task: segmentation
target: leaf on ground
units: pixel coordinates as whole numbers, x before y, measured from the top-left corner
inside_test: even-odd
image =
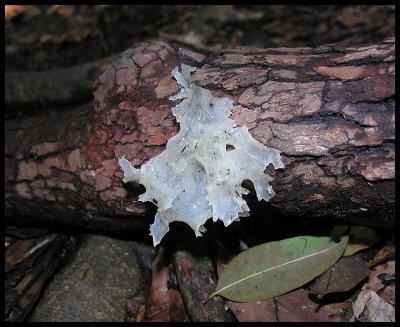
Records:
[[[227,305],[239,322],[272,322],[295,321],[299,322],[314,321],[322,321],[341,322],[343,314],[338,314],[338,310],[332,311],[326,310],[324,306],[321,308],[319,304],[312,301],[308,296],[308,292],[304,289],[300,288],[281,296],[271,299],[247,303],[227,301]],[[231,261],[235,255],[227,249],[223,243],[217,240],[217,265],[218,275],[219,277],[229,261]]]
[[[372,228],[367,226],[351,225],[349,232],[349,241],[344,252],[343,256],[350,256],[377,243],[381,239],[381,235]]]
[[[316,294],[320,299],[326,294],[336,292],[346,292],[354,287],[369,276],[369,270],[366,264],[362,259],[361,254],[353,256],[341,258],[331,267],[316,279],[310,287],[310,294]]]
[[[375,267],[371,269],[371,271],[368,282],[364,285],[366,289],[370,289],[377,293],[380,297],[391,305],[395,306],[395,261],[389,261]]]
[[[330,316],[329,312],[326,312],[324,308],[320,308],[318,303],[313,302],[308,296],[308,292],[304,288],[300,288],[291,292],[272,299],[248,303],[230,302],[229,307],[235,315],[239,322],[323,322],[340,322],[340,316]]]
[[[209,299],[216,295],[220,295],[233,301],[250,302],[262,300],[278,296],[299,287],[313,279],[322,273],[336,262],[342,254],[347,243],[349,236],[342,236],[340,242],[336,243],[329,237],[307,236],[301,236],[283,240],[266,243],[249,249],[236,256],[228,265],[219,278],[216,290],[207,298]]]
[[[363,287],[352,307],[353,311],[353,315],[350,320],[351,323],[356,321],[363,322],[395,322],[395,308],[391,305],[383,300],[378,294],[370,289],[367,289]]]
[[[159,251],[152,265],[152,283],[149,294],[147,304],[147,317],[146,322],[181,322],[186,321],[188,317],[180,293],[176,290],[172,289],[168,289],[168,268],[165,263],[164,256],[164,248],[160,246]]]
[[[379,250],[379,251],[375,256],[370,266],[374,266],[378,264],[386,261],[393,260],[395,257],[395,244],[394,239],[392,239],[387,242],[383,248]]]

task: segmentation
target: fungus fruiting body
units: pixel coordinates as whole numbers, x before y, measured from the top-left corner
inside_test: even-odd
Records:
[[[285,168],[280,158],[280,150],[267,147],[255,140],[249,132],[246,126],[235,127],[235,122],[229,118],[233,107],[233,102],[227,98],[214,98],[210,91],[193,84],[190,74],[196,69],[182,63],[180,73],[177,66],[171,73],[182,88],[179,93],[169,98],[171,100],[184,99],[171,110],[180,124],[180,131],[167,142],[166,149],[159,155],[151,159],[138,169],[134,168],[128,160],[123,157],[118,160],[124,172],[123,182],[135,180],[144,185],[147,191],[138,197],[141,202],[149,201],[155,203],[158,208],[154,223],[149,227],[155,247],[169,230],[169,224],[174,221],[181,221],[187,223],[199,237],[205,231],[204,224],[211,217],[213,221],[222,220],[226,227],[240,217],[249,215],[249,208],[242,195],[249,193],[241,185],[244,180],[252,181],[258,199],[268,201],[275,193],[269,184],[270,176],[263,171],[271,163],[275,169]]]

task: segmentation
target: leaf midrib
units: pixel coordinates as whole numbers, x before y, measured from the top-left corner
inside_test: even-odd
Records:
[[[220,293],[226,289],[235,285],[250,278],[252,278],[258,275],[269,271],[275,269],[277,269],[286,265],[288,265],[297,261],[303,260],[313,256],[321,254],[325,252],[333,249],[337,246],[338,246],[343,242],[338,242],[332,247],[330,247],[321,251],[314,253],[304,257],[298,258],[294,260],[266,269],[248,276],[230,284],[215,292],[211,295],[210,296],[219,294]]]

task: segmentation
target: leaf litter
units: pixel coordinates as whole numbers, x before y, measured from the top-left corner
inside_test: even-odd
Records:
[[[374,277],[372,270],[369,280],[375,278],[375,283],[381,279],[383,282],[374,288],[375,292],[388,303],[394,306],[394,274],[389,274],[394,271],[394,261],[389,260],[394,260],[394,239],[386,241],[386,245],[382,248],[381,242],[377,243],[374,241],[363,249],[356,251],[358,254],[346,257],[347,263],[350,267],[354,264],[354,259],[348,260],[353,257],[357,257],[357,261],[365,261],[364,264],[358,262],[358,269],[360,274],[352,278],[348,285],[341,290],[331,293],[332,296],[321,301],[314,297],[310,296],[311,292],[307,289],[314,284],[308,284],[302,288],[298,288],[283,295],[265,300],[245,303],[239,302],[227,301],[228,306],[235,315],[238,321],[263,321],[267,322],[274,321],[347,321],[351,316],[346,315],[355,299],[353,295],[357,292],[365,280],[362,276],[369,272],[365,267],[373,269],[379,267],[379,273],[375,272],[381,278]],[[221,276],[222,272],[229,261],[235,256],[225,246],[222,242],[217,241],[218,247],[218,275]],[[298,299],[297,306],[292,306],[287,310],[278,302],[282,296],[286,297],[291,296]],[[364,239],[374,240],[377,236],[376,232],[364,237]],[[367,260],[365,252],[367,248],[369,255],[375,252],[376,256]],[[347,292],[343,291],[346,288],[351,288],[352,283],[357,286]],[[302,314],[306,307],[309,314],[307,318]],[[309,296],[302,298],[300,292],[303,292]],[[339,235],[345,230],[338,228]],[[389,261],[385,266],[381,263],[387,261]],[[357,284],[357,278],[362,281]],[[368,237],[375,234],[374,238]],[[378,237],[382,240],[382,235]],[[279,301],[285,304],[286,302]]]
[[[303,285],[321,274],[336,262],[342,254],[348,241],[348,236],[343,236],[338,244],[329,237],[309,236],[300,236],[292,238],[263,244],[249,249],[236,256],[228,265],[220,277],[215,292],[210,295],[208,299],[216,295],[220,295],[231,300],[242,302],[252,302],[275,297],[290,291]]]

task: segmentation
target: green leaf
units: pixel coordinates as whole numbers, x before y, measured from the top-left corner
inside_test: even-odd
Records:
[[[220,276],[215,292],[210,295],[207,300],[218,294],[233,301],[246,302],[253,302],[278,296],[303,285],[321,274],[338,260],[346,247],[348,236],[342,236],[340,242],[336,243],[329,237],[302,236],[263,244],[249,249],[236,256],[227,266]]]

